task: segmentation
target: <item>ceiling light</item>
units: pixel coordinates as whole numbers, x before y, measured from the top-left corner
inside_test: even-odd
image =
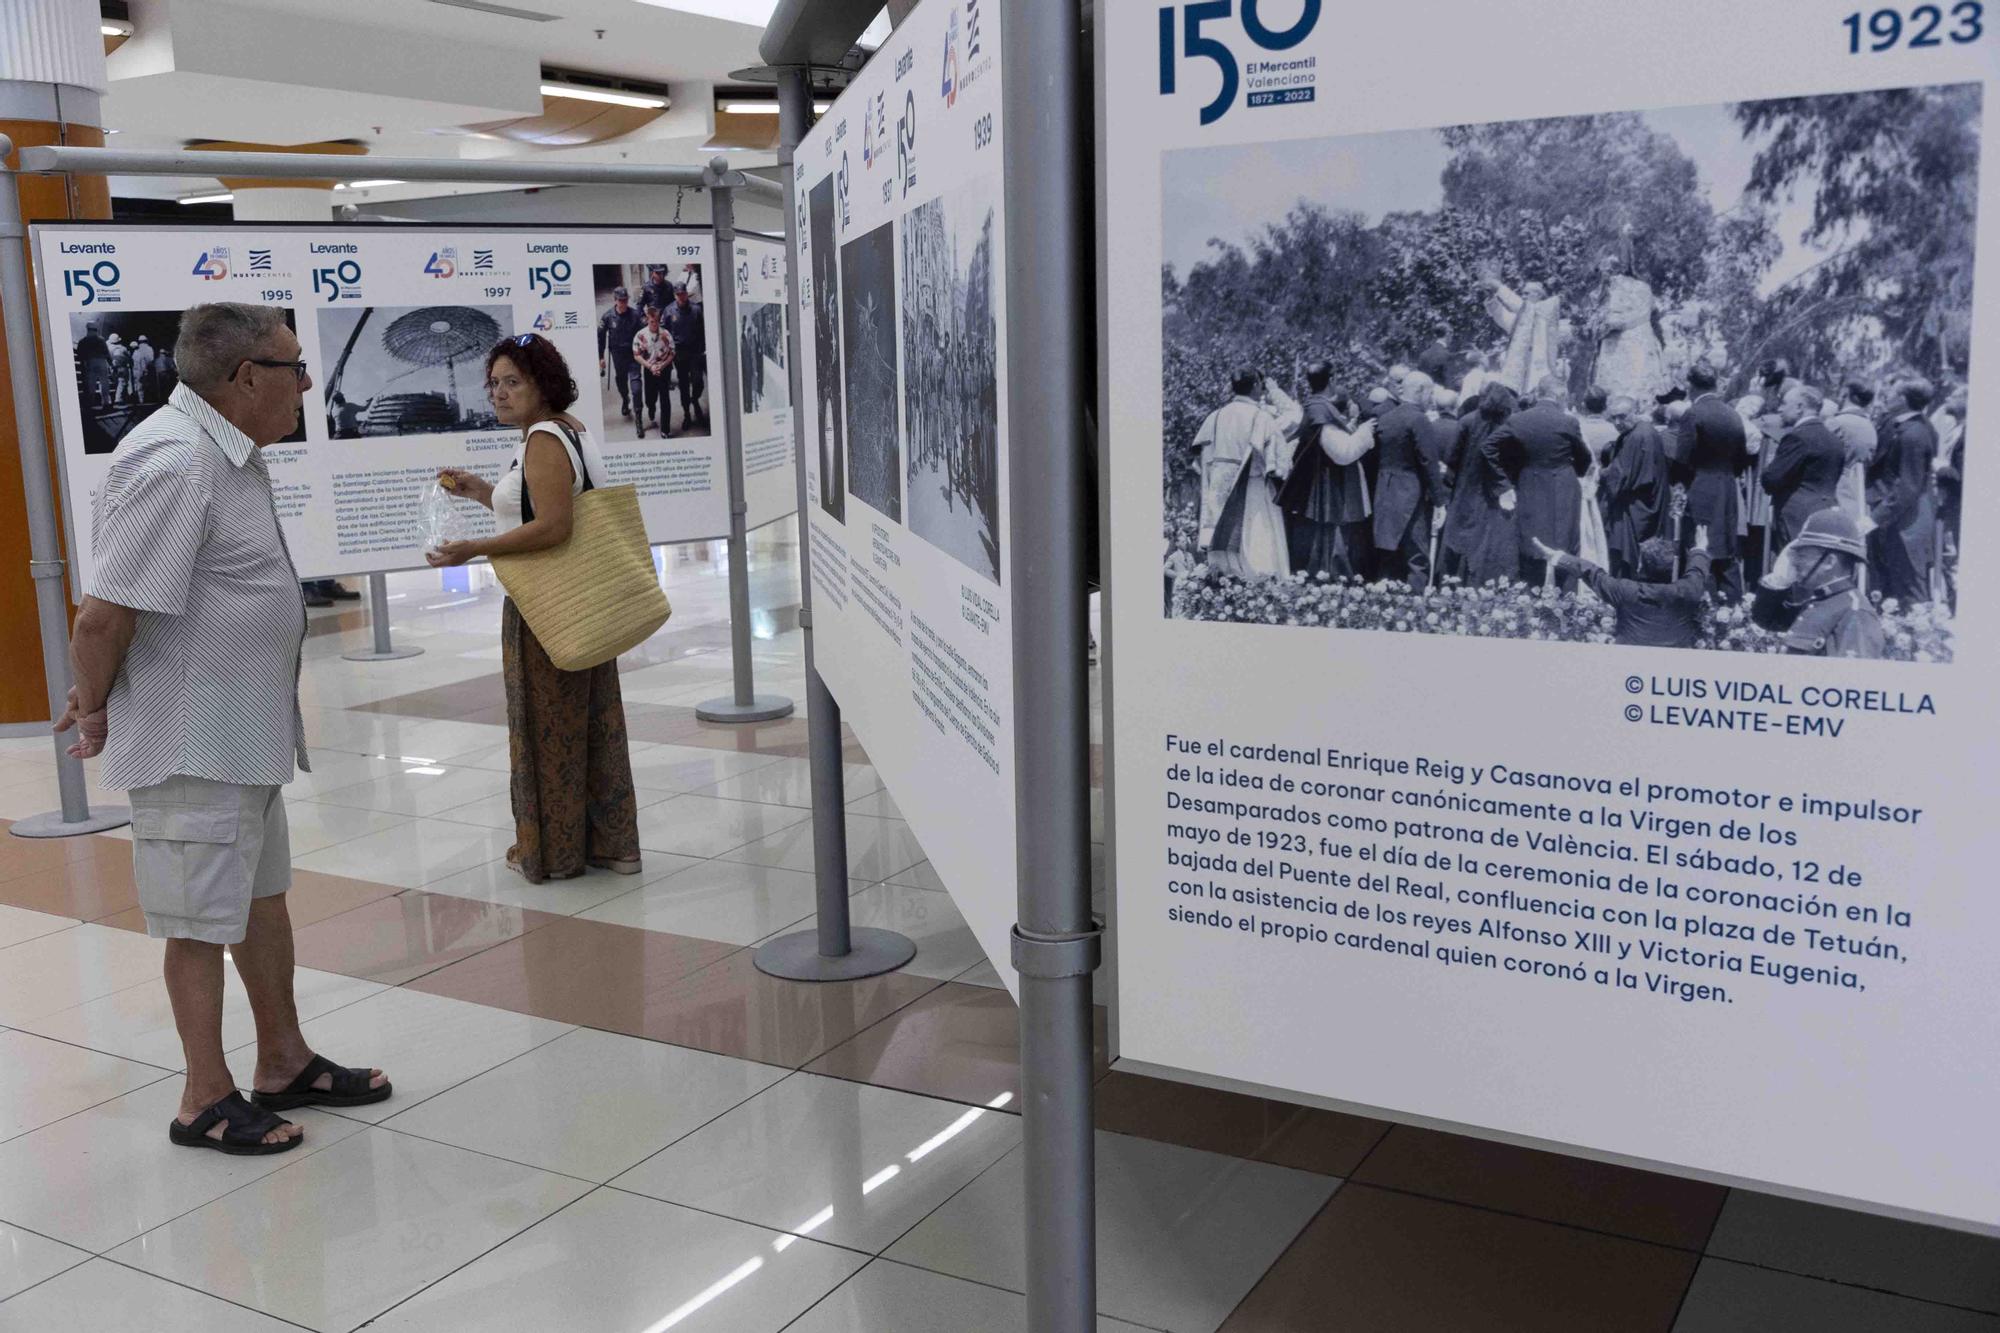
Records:
[[[777,115],[780,107],[773,101],[732,101],[721,104],[720,110],[728,114],[761,115]]]
[[[233,202],[234,196],[232,192],[223,192],[183,197],[179,198],[178,202],[183,205],[193,205]]]
[[[131,37],[135,30],[133,24],[127,20],[103,19],[100,24],[100,34],[105,37]]]
[[[665,98],[640,96],[575,86],[543,83],[539,89],[544,96],[582,100],[643,109],[662,109],[668,105]]]
[[[340,183],[334,186],[335,190],[358,189],[366,189],[399,185],[408,183],[402,180],[386,179],[362,180]]]

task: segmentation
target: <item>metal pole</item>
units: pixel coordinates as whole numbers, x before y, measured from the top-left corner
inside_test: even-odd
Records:
[[[722,335],[720,365],[715,381],[724,422],[725,460],[730,520],[727,548],[734,695],[703,702],[696,709],[699,720],[726,723],[755,723],[788,717],[795,709],[792,700],[779,695],[756,695],[754,688],[750,619],[751,615],[747,547],[747,508],[742,440],[736,262],[733,190],[726,186],[712,190],[712,220],[718,281],[714,283]],[[717,158],[710,169],[719,176],[727,173],[726,159]]]
[[[1095,1181],[1091,974],[1100,960],[1100,935],[1091,913],[1086,568],[1091,496],[1084,433],[1089,342],[1087,268],[1089,234],[1082,23],[1077,0],[1018,0],[1001,15],[1003,169],[1006,180],[1035,186],[1004,191],[1007,289],[1015,301],[1008,318],[1009,571],[1012,581],[1018,918],[1012,952],[1019,979],[1024,1135],[1027,1325],[1031,1333],[1086,1333],[1096,1327]],[[1053,321],[1027,318],[1030,293],[1035,307],[1073,313]]]
[[[372,648],[342,654],[344,660],[362,662],[406,659],[422,654],[424,650],[419,647],[398,648],[392,645],[386,574],[369,574],[369,609],[372,634]]]
[[[805,461],[807,423],[802,411],[804,371],[800,279],[796,264],[787,263],[788,370],[794,414],[799,541],[800,617],[807,684],[809,755],[812,791],[817,911],[816,930],[787,935],[764,945],[754,956],[755,965],[766,974],[794,980],[844,980],[875,975],[901,967],[914,956],[915,944],[900,933],[874,928],[851,929],[845,820],[842,728],[839,706],[815,668],[811,611],[811,529]],[[808,71],[801,67],[778,70],[777,90],[781,128],[778,158],[784,190],[788,255],[797,255],[801,225],[793,153],[808,128],[811,99]]]
[[[51,720],[63,714],[71,684],[67,610],[64,604],[64,573],[43,419],[39,365],[29,289],[29,275],[17,178],[5,160],[13,151],[11,140],[0,134],[0,301],[30,541],[31,571],[35,586],[39,629]],[[10,831],[20,837],[57,837],[99,832],[129,824],[129,811],[119,806],[90,810],[83,764],[67,753],[68,737],[54,738],[61,809],[14,822]]]

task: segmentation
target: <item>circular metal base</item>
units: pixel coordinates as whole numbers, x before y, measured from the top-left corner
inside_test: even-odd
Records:
[[[793,714],[795,706],[792,700],[783,696],[769,695],[754,695],[750,705],[738,705],[732,695],[710,700],[698,705],[696,711],[698,720],[723,723],[756,723],[784,718]]]
[[[60,810],[36,815],[13,823],[9,831],[13,836],[27,838],[55,838],[99,833],[129,825],[131,821],[129,808],[116,806],[97,806],[92,808],[84,820],[74,823],[66,823]]]
[[[382,651],[371,650],[351,652],[342,654],[343,660],[362,662],[397,660],[409,658],[423,654],[424,649],[417,647],[400,647]]]
[[[836,958],[823,957],[818,951],[817,932],[808,930],[774,939],[756,951],[752,959],[759,971],[775,977],[800,981],[842,981],[870,977],[898,969],[913,959],[917,946],[908,938],[893,931],[856,927],[850,931],[850,953]]]

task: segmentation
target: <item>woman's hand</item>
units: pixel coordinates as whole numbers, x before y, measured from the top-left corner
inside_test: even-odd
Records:
[[[426,560],[433,567],[439,568],[460,566],[484,553],[478,541],[462,541],[445,542],[439,549],[426,552]]]
[[[438,474],[438,482],[445,491],[454,496],[490,506],[493,486],[477,474],[467,470],[455,468],[441,468]]]

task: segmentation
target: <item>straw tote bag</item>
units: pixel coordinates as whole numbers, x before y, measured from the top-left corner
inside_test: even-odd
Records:
[[[656,576],[635,486],[594,487],[573,433],[557,423],[575,448],[574,460],[586,487],[573,501],[573,532],[563,543],[537,552],[492,557],[490,564],[530,629],[555,665],[566,671],[582,671],[612,660],[646,639],[668,620],[672,610]],[[524,517],[532,519],[523,479]]]

